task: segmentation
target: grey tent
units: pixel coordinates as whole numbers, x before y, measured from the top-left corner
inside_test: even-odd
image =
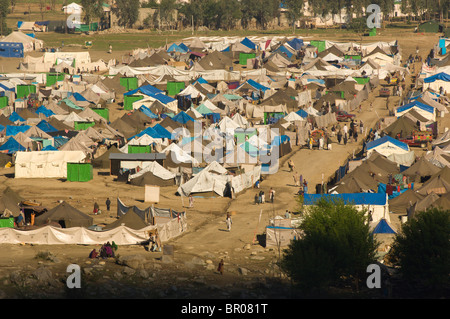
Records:
[[[143,174],[136,178],[132,179],[131,178],[130,184],[137,186],[154,185],[162,187],[168,186],[172,186],[176,185],[176,181],[175,178],[168,179],[166,180],[159,177],[149,171]]]
[[[38,226],[47,224],[49,222],[57,222],[64,228],[79,227],[83,227],[87,228],[93,224],[93,218],[75,208],[66,202],[64,201],[57,206],[43,214],[35,218],[35,224]]]
[[[412,189],[408,189],[403,193],[396,197],[390,200],[389,201],[389,209],[391,212],[398,213],[406,213],[408,208],[409,208],[413,205],[419,201],[424,198],[424,196],[419,194]]]
[[[434,175],[440,172],[440,168],[439,168],[430,162],[424,157],[421,157],[419,160],[410,167],[404,171],[403,170],[403,175],[407,176],[414,179],[417,183],[421,178],[425,178],[425,177]]]
[[[127,212],[118,219],[115,221],[107,225],[102,229],[104,230],[108,230],[113,229],[122,225],[132,229],[137,230],[144,228],[148,226],[141,217],[134,212],[133,208],[129,208]]]
[[[116,148],[117,147],[113,145],[104,153],[100,156],[92,160],[92,164],[94,168],[99,168],[103,169],[110,168],[110,161],[109,157],[111,153],[122,153]]]

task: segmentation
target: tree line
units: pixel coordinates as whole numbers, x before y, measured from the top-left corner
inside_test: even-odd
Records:
[[[157,4],[155,0],[151,0],[141,6],[161,9],[160,17],[169,25],[174,25],[178,22],[184,27],[206,27],[210,29],[220,29],[229,30],[239,26],[245,29],[250,26],[253,20],[257,28],[266,29],[271,21],[280,17],[281,8],[283,10],[288,20],[293,25],[304,16],[305,8],[309,11],[312,16],[320,16],[337,15],[344,9],[349,15],[350,24],[353,17],[361,18],[367,16],[366,9],[370,4],[378,4],[385,20],[389,20],[393,14],[395,5],[399,0],[310,0],[306,1],[296,0],[192,0],[188,3],[177,4],[175,0],[162,0]],[[450,8],[450,0],[402,0],[400,6],[402,13],[407,14],[408,18],[420,21],[434,19],[442,21],[448,18],[448,12]],[[179,16],[178,21],[173,21],[170,12],[178,10]]]

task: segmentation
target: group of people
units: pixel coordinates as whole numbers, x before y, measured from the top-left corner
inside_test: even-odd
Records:
[[[258,194],[257,192],[255,195],[255,203],[258,204],[262,204],[266,202],[265,197],[265,192],[262,190],[260,190]],[[270,188],[269,193],[269,200],[272,204],[274,202],[275,192],[276,191],[272,188]]]
[[[98,252],[95,248],[90,252],[89,257],[91,259],[101,258],[103,259],[110,258],[114,258],[115,256],[115,251],[117,251],[118,247],[113,240],[111,244],[108,240],[108,242],[102,245],[99,251]]]
[[[101,214],[101,211],[99,206],[97,202],[94,203],[93,214],[96,215]],[[108,197],[105,202],[108,213],[110,210],[111,201],[110,201],[109,197]]]
[[[358,125],[357,121],[351,120],[349,127],[345,123],[343,128],[337,132],[337,139],[339,144],[341,144],[341,140],[345,146],[349,142],[347,141],[351,140],[357,143],[359,134],[363,134],[364,130],[364,126],[362,121],[360,119],[359,125]]]

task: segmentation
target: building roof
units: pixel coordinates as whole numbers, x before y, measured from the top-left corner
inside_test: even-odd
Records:
[[[342,200],[345,204],[362,205],[385,205],[387,202],[387,198],[386,194],[380,193],[348,193],[344,194],[305,194],[303,205],[313,205],[317,203],[321,199],[327,199],[333,201],[333,202]]]
[[[369,142],[366,146],[368,151],[369,150],[375,148],[385,143],[387,143],[389,142],[398,147],[404,150],[409,151],[409,147],[407,144],[393,138],[387,135],[385,135],[385,136],[376,140]]]

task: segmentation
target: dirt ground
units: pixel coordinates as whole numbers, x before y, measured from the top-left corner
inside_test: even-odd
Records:
[[[272,217],[284,214],[286,210],[295,211],[297,207],[294,194],[298,191],[293,185],[293,178],[285,163],[292,158],[297,170],[308,181],[310,191],[315,192],[314,185],[328,180],[348,157],[360,150],[362,138],[357,143],[351,142],[346,145],[333,144],[332,150],[311,150],[294,147],[293,152],[281,159],[281,164],[277,173],[269,176],[260,185],[267,195],[271,186],[276,190],[275,203],[254,204],[255,189],[249,189],[237,195],[235,199],[223,198],[195,198],[194,208],[186,208],[187,202],[175,195],[176,187],[167,187],[161,190],[161,200],[157,207],[187,211],[188,231],[164,244],[174,246],[173,263],[161,263],[162,252],[147,252],[143,246],[120,246],[118,252],[121,256],[141,255],[148,259],[149,270],[154,275],[139,282],[146,287],[159,287],[164,277],[165,292],[151,296],[157,298],[223,298],[236,297],[287,298],[291,296],[290,283],[279,271],[276,264],[282,252],[275,249],[267,249],[258,242]],[[88,182],[71,182],[55,179],[13,179],[14,169],[0,169],[0,182],[3,188],[9,186],[27,200],[34,200],[49,208],[55,207],[59,200],[63,200],[91,216],[94,202],[98,202],[103,213],[94,217],[94,223],[109,223],[115,220],[117,204],[115,199],[119,197],[125,204],[145,208],[151,205],[144,202],[144,188],[114,181],[112,176],[102,175],[100,171],[94,170],[94,179]],[[84,267],[92,267],[88,258],[89,251],[99,246],[72,245],[68,246],[4,245],[0,248],[0,288],[6,298],[15,298],[28,295],[9,280],[11,273],[19,271],[29,272],[43,265],[54,271],[54,276],[65,279],[68,274],[64,271],[67,265],[74,263]],[[405,33],[374,37],[370,42],[398,40],[405,59],[419,46],[422,57],[426,56],[439,37],[411,33]],[[378,97],[376,88],[362,105],[362,112],[356,112],[357,120],[362,120],[367,128],[373,127],[379,119],[388,115],[385,98]],[[98,265],[102,270],[98,278],[87,277],[86,282],[100,286],[121,269],[111,260],[106,260],[104,265]],[[125,291],[110,286],[101,292],[110,298],[120,297]],[[35,257],[41,251],[49,251],[58,259],[58,263],[45,261]],[[233,223],[231,232],[226,232],[225,217],[227,212],[232,212]],[[225,271],[222,276],[215,270],[221,258],[225,259]],[[111,213],[106,212],[105,201],[108,196],[112,199]],[[391,220],[397,228],[400,224],[399,217],[392,213]],[[382,237],[382,248],[389,244],[393,237]],[[390,108],[395,106],[399,98],[390,98]],[[46,290],[39,290],[39,296],[48,296]],[[96,295],[84,295],[83,297],[99,297]],[[63,294],[57,297],[71,297]],[[200,258],[204,263],[196,263]],[[0,61],[1,65],[6,66],[4,61]]]

